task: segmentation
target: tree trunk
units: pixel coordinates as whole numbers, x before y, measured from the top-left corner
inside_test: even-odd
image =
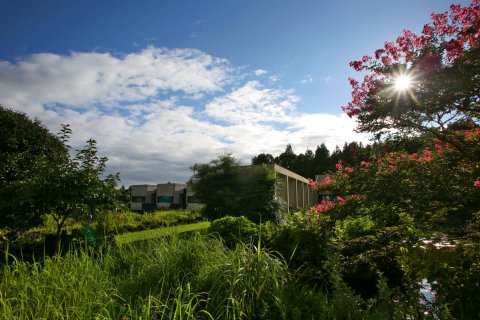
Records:
[[[56,239],[55,244],[55,253],[59,254],[61,250],[61,239],[63,226],[65,222],[66,218],[66,216],[65,216],[58,220],[57,221]]]

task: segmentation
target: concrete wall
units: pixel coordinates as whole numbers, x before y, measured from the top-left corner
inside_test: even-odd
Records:
[[[143,211],[144,203],[152,203],[152,200],[154,200],[156,195],[156,185],[134,185],[133,184],[132,189],[131,197],[143,197],[143,201],[141,202],[135,202],[131,201],[131,204],[130,209],[134,211]]]
[[[280,184],[279,189],[276,196],[285,201],[289,212],[292,210],[297,210],[315,205],[317,202],[317,197],[308,183],[308,179],[276,164],[266,164],[265,166],[274,171]],[[254,172],[263,165],[253,165],[242,167]]]
[[[190,197],[195,197],[195,193],[194,192],[187,189],[187,209],[192,210],[194,210],[202,208],[204,206],[202,203],[196,202],[190,202],[188,201]]]
[[[317,203],[317,196],[309,185],[307,179],[287,169],[275,164],[257,165],[239,167],[239,172],[238,177],[239,181],[248,181],[253,175],[257,173],[265,166],[274,171],[279,182],[279,186],[276,196],[281,199],[286,203],[289,212],[299,210],[303,208],[312,206]],[[147,185],[136,185],[132,186],[132,197],[139,196],[145,197],[145,202],[150,204],[153,194],[155,197],[156,208],[166,208],[170,207],[171,202],[158,202],[159,198],[163,196],[173,197],[172,203],[180,206],[181,202],[180,196],[184,195],[184,191],[187,187],[187,184],[173,183],[165,183],[167,184]],[[131,202],[131,210],[142,211],[142,203]],[[204,205],[197,203],[190,203],[187,201],[187,208],[192,209],[198,209]],[[187,198],[195,195],[194,192],[187,190]]]
[[[171,203],[176,204],[180,203],[180,192],[178,191],[181,191],[186,188],[186,184],[172,183],[167,183],[165,184],[157,184],[156,188],[157,188],[156,194],[157,200],[156,207],[160,209],[161,208],[169,208]],[[164,196],[171,197],[173,197],[172,203],[168,202],[158,202],[159,198]]]

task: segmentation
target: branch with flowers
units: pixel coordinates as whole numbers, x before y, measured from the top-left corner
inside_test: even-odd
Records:
[[[428,132],[443,141],[448,141],[456,147],[456,142],[447,140],[452,136],[449,129],[456,124],[471,124],[478,128],[480,109],[480,0],[473,0],[469,6],[452,5],[448,12],[431,14],[432,21],[425,25],[420,36],[406,29],[394,42],[386,42],[383,48],[376,50],[373,56],[365,55],[361,60],[350,62],[351,68],[365,74],[362,81],[352,78],[348,78],[352,89],[352,100],[342,108],[350,117],[356,118],[358,125],[358,131],[375,133],[379,137],[390,134],[422,132]],[[458,146],[459,149],[464,148],[463,144]]]

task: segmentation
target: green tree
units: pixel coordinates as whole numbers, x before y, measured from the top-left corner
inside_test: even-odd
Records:
[[[118,205],[118,192],[115,188],[116,184],[119,179],[119,173],[102,178],[105,171],[107,159],[98,157],[97,152],[96,141],[91,139],[83,149],[77,151],[75,155],[71,155],[68,143],[71,131],[68,125],[63,125],[59,138],[52,135],[43,127],[39,121],[31,121],[25,115],[8,110],[2,109],[0,115],[5,128],[12,128],[11,132],[1,127],[1,138],[6,144],[1,146],[6,152],[1,157],[2,182],[0,186],[0,209],[1,215],[0,226],[19,230],[26,229],[43,223],[43,218],[47,215],[52,216],[57,225],[56,235],[58,244],[63,227],[67,218],[71,217],[79,219],[91,219],[101,217],[104,209],[112,209]],[[13,128],[17,123],[22,130],[18,131]],[[12,167],[21,172],[13,171]]]
[[[111,210],[120,205],[119,193],[116,187],[120,174],[108,175],[102,179],[102,175],[105,173],[107,157],[98,157],[98,151],[95,140],[89,139],[83,149],[78,150],[74,156],[67,154],[63,162],[59,163],[40,162],[37,167],[38,175],[30,184],[37,207],[41,208],[43,213],[52,216],[57,225],[57,246],[66,219],[70,217],[85,221],[97,219],[101,220],[105,210]],[[71,132],[69,125],[62,125],[61,136],[61,141],[70,149],[67,145]]]
[[[281,166],[288,169],[292,170],[295,165],[295,162],[297,158],[297,156],[294,152],[290,143],[286,147],[285,151],[275,158],[275,162]]]
[[[188,182],[195,194],[205,206],[205,212],[210,219],[214,220],[226,215],[232,215],[229,211],[232,207],[237,195],[235,188],[235,168],[241,164],[229,154],[225,154],[220,156],[216,159],[207,164],[195,164],[192,168],[193,174],[191,178]]]
[[[322,145],[316,147],[314,158],[315,168],[315,174],[322,174],[328,171],[333,170],[334,166],[331,162],[330,156],[330,152],[324,143],[320,144]]]
[[[274,164],[275,162],[275,158],[270,154],[269,154],[262,153],[258,155],[253,157],[251,161],[252,166],[253,165],[266,164]]]
[[[33,187],[30,182],[38,175],[37,166],[39,162],[57,163],[62,162],[67,153],[67,149],[59,138],[52,134],[37,120],[33,121],[23,113],[0,107],[0,226],[18,229],[25,229],[42,223],[42,217],[40,212],[31,196]]]
[[[272,220],[276,218],[278,207],[275,197],[276,180],[275,174],[265,167],[261,166],[244,167],[233,157],[229,154],[224,154],[207,164],[196,164],[192,167],[193,173],[189,183],[196,195],[205,206],[204,210],[207,217],[212,220],[220,218],[227,215],[234,216],[245,216],[253,221],[259,221],[261,218],[265,220]]]
[[[10,182],[26,178],[34,174],[33,167],[34,163],[40,158],[45,158],[49,161],[56,161],[67,152],[66,148],[57,137],[49,132],[38,120],[32,121],[23,113],[17,112],[0,106],[0,187],[4,186]]]

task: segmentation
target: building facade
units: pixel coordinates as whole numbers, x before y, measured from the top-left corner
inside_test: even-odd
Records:
[[[202,205],[195,196],[194,192],[188,189],[187,184],[183,183],[170,183],[156,184],[132,185],[131,204],[130,208],[132,211],[145,212],[169,208],[176,209],[199,209]],[[248,179],[264,166],[273,171],[279,183],[279,186],[276,191],[276,196],[284,202],[288,211],[295,211],[306,207],[310,207],[318,203],[318,197],[313,191],[306,178],[276,164],[265,164],[263,165],[251,165],[238,167],[239,173],[238,178],[242,180]]]
[[[130,210],[138,212],[146,212],[164,209],[197,209],[202,206],[195,197],[193,192],[188,190],[186,184],[178,183],[169,183],[159,184],[132,185],[132,189]]]

